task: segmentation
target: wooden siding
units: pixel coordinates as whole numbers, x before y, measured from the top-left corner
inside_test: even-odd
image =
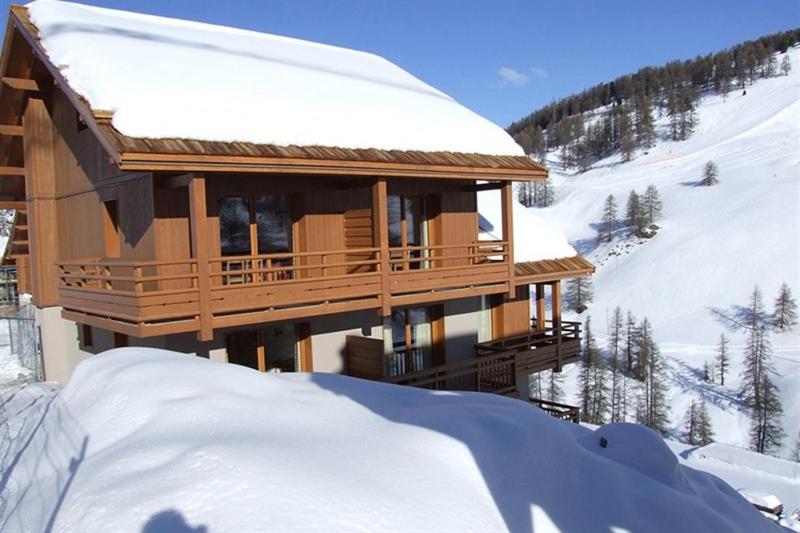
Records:
[[[520,286],[516,288],[516,293],[514,298],[509,298],[507,294],[497,295],[493,297],[492,308],[492,331],[494,339],[509,337],[527,332],[531,328],[530,317],[530,295],[528,286]]]

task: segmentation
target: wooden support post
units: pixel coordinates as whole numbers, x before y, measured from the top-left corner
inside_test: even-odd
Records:
[[[507,242],[508,278],[509,290],[508,294],[509,298],[515,297],[515,286],[514,282],[515,274],[514,256],[513,215],[513,182],[507,181],[502,184],[501,193],[502,227],[503,239]]]
[[[23,134],[25,189],[27,197],[28,235],[30,270],[29,287],[35,304],[39,307],[49,307],[58,305],[58,247],[57,209],[55,197],[56,189],[55,140],[57,134],[48,110],[43,99],[30,97],[28,101],[23,120]]]
[[[372,186],[372,202],[374,237],[374,247],[379,248],[381,283],[381,316],[386,317],[391,316],[391,297],[389,255],[388,224],[387,189],[386,178],[378,178]]]
[[[198,333],[198,340],[205,342],[213,339],[213,330],[211,310],[211,294],[208,237],[208,225],[206,201],[206,194],[205,175],[196,173],[188,185],[190,209],[191,243],[192,256],[197,262],[199,298],[199,311],[200,329]]]
[[[552,298],[552,317],[554,333],[556,337],[557,359],[555,371],[560,373],[562,369],[562,355],[561,314],[561,290],[560,281],[551,282]]]
[[[536,332],[544,332],[546,325],[546,310],[545,289],[545,285],[542,283],[537,283],[535,287],[536,295]]]

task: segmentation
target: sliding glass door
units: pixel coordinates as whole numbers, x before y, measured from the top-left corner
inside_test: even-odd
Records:
[[[270,254],[290,254],[293,250],[293,229],[290,199],[287,195],[247,195],[220,197],[218,205],[221,253],[223,257],[240,257],[224,263],[225,270],[248,270],[256,268],[269,269],[264,278],[268,280],[277,280],[292,279],[293,270],[271,270],[277,267],[293,265],[292,257],[281,257],[255,261],[240,258],[246,256]],[[249,274],[238,277],[229,275],[225,278],[228,283],[244,283],[253,281],[253,276]]]
[[[231,363],[249,367],[264,372],[297,372],[303,370],[309,370],[301,367],[300,347],[296,326],[292,325],[277,325],[232,332],[226,335],[226,345],[228,360]]]

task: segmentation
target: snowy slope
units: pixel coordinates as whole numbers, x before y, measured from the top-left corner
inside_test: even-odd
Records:
[[[2,478],[6,506],[0,512],[2,531],[488,531],[680,531],[686,533],[714,531],[779,531],[726,484],[714,476],[683,466],[655,432],[632,424],[609,425],[594,431],[555,419],[519,400],[484,394],[435,392],[372,382],[331,374],[270,374],[163,350],[125,348],[110,351],[83,361],[62,393],[45,389],[42,396],[18,395],[5,406],[15,413],[20,406],[28,429],[17,438],[16,458]]]
[[[652,321],[661,350],[669,356],[674,428],[681,430],[683,417],[691,399],[707,400],[718,441],[746,448],[748,417],[733,393],[738,388],[743,335],[729,332],[717,313],[727,314],[734,304],[745,304],[756,282],[763,291],[768,310],[782,281],[790,284],[796,297],[800,297],[800,54],[797,46],[789,51],[794,70],[788,75],[757,81],[743,96],[741,90],[730,93],[727,98],[707,96],[698,108],[699,125],[690,139],[682,142],[666,141],[667,117],[657,120],[663,138],[647,154],[639,150],[633,161],[622,164],[616,156],[598,162],[587,173],[574,175],[552,172],[557,198],[555,206],[537,211],[566,232],[572,244],[598,266],[595,282],[595,302],[588,308],[602,341],[608,315],[618,305]],[[594,225],[599,224],[605,196],[615,194],[622,219],[628,194],[634,188],[641,194],[650,183],[657,186],[665,206],[657,236],[641,243],[618,236],[612,244],[596,246]],[[798,329],[772,337],[779,386],[782,390],[786,432],[784,454],[792,448],[800,428],[800,356]],[[723,332],[731,336],[734,365],[725,387],[705,383],[701,378],[702,363],[713,360],[716,343]],[[705,163],[711,159],[719,166],[720,184],[709,188],[697,187]],[[551,167],[558,166],[554,154]]]
[[[458,152],[500,155],[524,155],[522,150],[505,131],[389,61],[373,54],[263,33],[51,0],[38,0],[26,6],[52,63],[59,66],[72,88],[87,100],[93,109],[113,111],[113,125],[127,136],[153,138],[182,138],[215,141],[246,141],[263,144]]]

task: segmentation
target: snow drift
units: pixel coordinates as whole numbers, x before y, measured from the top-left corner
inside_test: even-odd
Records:
[[[778,531],[728,485],[713,476],[680,465],[659,438],[646,429],[622,424],[593,431],[557,420],[518,400],[482,394],[431,392],[328,374],[268,374],[162,350],[126,348],[110,351],[82,362],[63,392],[44,397],[15,463],[2,478],[8,499],[0,527],[5,531],[35,531],[52,525],[56,531],[160,531],[206,527],[210,531],[274,530],[513,531]]]
[[[291,38],[231,28],[50,0],[38,0],[27,5],[29,13],[52,63],[59,66],[72,88],[87,100],[93,109],[114,111],[113,126],[127,136],[147,138],[181,138],[225,142],[244,141],[262,144],[457,152],[522,156],[524,152],[505,131],[380,56]]]

